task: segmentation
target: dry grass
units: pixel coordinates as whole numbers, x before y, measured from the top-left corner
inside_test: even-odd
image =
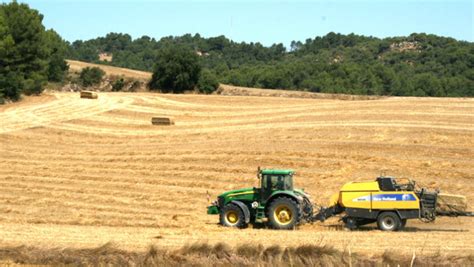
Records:
[[[337,94],[321,93],[317,93],[301,91],[290,90],[270,89],[261,89],[244,87],[229,85],[221,84],[217,91],[215,93],[220,95],[233,96],[253,96],[274,97],[297,98],[327,99],[352,100],[372,100],[381,99],[385,97],[379,96],[359,95]]]
[[[149,80],[151,77],[151,73],[148,72],[129,69],[99,64],[88,63],[80,61],[70,60],[66,60],[69,65],[69,70],[72,72],[80,72],[83,68],[88,67],[98,67],[105,71],[107,75],[112,76],[123,76],[127,78],[132,78],[140,80]]]
[[[295,248],[305,244],[331,247],[341,252],[350,246],[352,253],[371,256],[395,248],[403,254],[435,255],[439,250],[443,255],[467,257],[474,251],[472,218],[440,218],[432,225],[410,220],[406,231],[395,233],[379,232],[373,225],[354,232],[341,231],[337,220],[301,227],[296,231],[286,232],[258,229],[235,230],[217,226],[217,217],[205,215],[207,190],[214,197],[222,191],[256,185],[255,172],[257,166],[277,168],[292,168],[296,170],[296,185],[310,193],[315,201],[322,204],[346,182],[372,179],[383,172],[390,175],[414,178],[419,184],[441,189],[447,193],[465,195],[469,201],[474,199],[474,100],[449,98],[388,98],[366,101],[238,96],[167,95],[148,93],[101,93],[97,100],[80,99],[76,93],[58,93],[39,97],[31,97],[22,102],[0,107],[0,246],[69,247],[74,250],[95,247],[113,240],[124,251],[142,251],[151,245],[171,251],[178,250],[186,244],[204,241],[211,246],[224,242],[231,248],[238,248],[243,244],[264,244],[265,257],[282,257],[287,246]],[[157,127],[150,124],[150,116],[172,117],[177,121],[174,127]],[[246,254],[245,249],[235,250]]]
[[[133,252],[120,249],[112,243],[108,243],[102,246],[91,249],[62,249],[58,248],[46,249],[25,246],[0,248],[0,262],[5,265],[12,264],[44,265],[57,266],[63,265],[76,266],[408,266],[412,265],[419,266],[472,266],[474,262],[474,255],[455,257],[440,254],[428,255],[422,255],[414,258],[409,255],[403,255],[389,251],[375,257],[366,255],[354,254],[344,251],[339,251],[331,247],[314,245],[301,245],[297,247],[281,247],[277,245],[267,247],[251,245],[243,245],[233,248],[223,243],[212,245],[205,243],[195,243],[176,250],[161,249],[154,246],[143,252]]]

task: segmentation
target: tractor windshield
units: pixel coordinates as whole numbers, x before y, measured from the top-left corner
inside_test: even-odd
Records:
[[[262,187],[265,188],[273,190],[271,191],[278,190],[293,190],[293,184],[292,175],[264,175],[263,178],[262,183]]]

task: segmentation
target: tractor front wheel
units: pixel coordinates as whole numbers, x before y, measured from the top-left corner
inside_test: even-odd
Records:
[[[224,226],[230,227],[245,228],[247,225],[244,214],[240,207],[234,204],[229,204],[224,207],[220,213],[220,224]]]
[[[300,210],[297,202],[289,198],[285,197],[281,197],[272,201],[268,210],[268,214],[269,222],[270,227],[274,229],[294,229],[298,222],[300,217]]]

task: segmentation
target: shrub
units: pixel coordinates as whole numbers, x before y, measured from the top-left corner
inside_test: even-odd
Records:
[[[100,84],[101,81],[105,73],[103,70],[97,67],[87,67],[83,69],[82,70],[79,78],[83,86],[87,86],[86,87],[94,85]]]
[[[198,87],[198,91],[201,93],[209,94],[215,91],[219,87],[219,83],[215,74],[210,71],[206,69],[201,72],[197,86]]]
[[[136,80],[134,80],[131,85],[129,90],[130,92],[134,92],[142,86],[142,83],[140,81]]]
[[[115,80],[112,85],[112,91],[116,92],[117,91],[121,91],[125,85],[125,82],[123,78],[122,78]]]

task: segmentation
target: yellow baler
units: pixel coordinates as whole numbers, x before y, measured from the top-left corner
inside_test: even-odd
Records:
[[[426,221],[434,221],[436,214],[436,201],[438,192],[430,191],[423,189],[416,191],[414,182],[407,180],[403,182],[392,177],[378,177],[375,181],[367,182],[351,182],[344,185],[341,189],[339,193],[334,195],[331,199],[331,205],[327,208],[322,208],[320,212],[315,218],[322,221],[334,215],[344,213],[346,215],[342,218],[347,228],[353,229],[366,224],[377,222],[379,229],[389,231],[395,231],[403,228],[408,219],[420,218]]]

